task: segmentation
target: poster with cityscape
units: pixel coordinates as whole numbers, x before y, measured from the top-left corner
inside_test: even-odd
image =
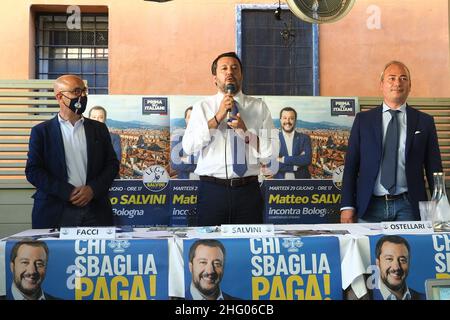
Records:
[[[168,191],[169,177],[170,138],[169,125],[169,98],[165,96],[116,95],[89,95],[88,104],[86,115],[90,114],[92,109],[101,106],[107,111],[106,122],[112,136],[117,134],[120,138],[120,157],[120,168],[119,175],[110,189],[110,200],[113,208],[113,212],[116,225],[150,226],[167,226],[170,222],[169,212],[170,196]]]
[[[120,173],[110,190],[110,199],[117,225],[150,226],[187,225],[189,216],[195,212],[198,177],[194,173],[198,158],[182,156],[181,143],[189,108],[204,96],[152,96],[130,95],[90,95],[86,116],[95,106],[101,106],[107,110],[106,123],[112,135],[118,135],[120,139]],[[359,110],[358,99],[351,97],[307,97],[261,96],[270,109],[275,127],[279,130],[280,152],[272,161],[279,161],[279,171],[271,172],[268,166],[262,168],[259,178],[265,198],[265,223],[334,223],[338,216],[343,169],[349,136],[354,117]]]
[[[349,97],[302,97],[280,96],[264,96],[263,99],[270,109],[274,124],[279,131],[280,151],[276,159],[278,166],[278,172],[263,171],[264,177],[263,189],[265,202],[264,219],[265,223],[283,224],[324,223],[335,223],[339,221],[340,197],[345,156],[347,150],[349,137],[354,118],[359,109],[357,98]]]

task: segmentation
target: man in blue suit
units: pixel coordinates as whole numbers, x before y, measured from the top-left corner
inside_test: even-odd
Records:
[[[59,299],[45,292],[42,287],[47,271],[47,267],[49,258],[49,250],[47,245],[44,241],[34,240],[30,238],[25,238],[15,243],[11,250],[10,259],[10,268],[12,275],[12,283],[7,292],[7,299],[12,300],[59,300]]]
[[[189,270],[191,274],[191,282],[189,288],[185,293],[185,300],[241,300],[238,298],[230,295],[222,291],[220,284],[223,278],[224,274],[225,261],[226,253],[224,245],[219,241],[215,239],[201,239],[194,242],[190,248],[189,253]]]
[[[404,64],[398,61],[391,61],[385,67],[381,75],[380,88],[385,99],[381,106],[366,112],[361,112],[356,115],[350,135],[344,170],[341,209],[341,223],[364,222],[397,221],[420,220],[418,202],[427,200],[423,171],[425,171],[429,186],[433,189],[433,173],[442,171],[441,159],[435,125],[432,116],[409,107],[406,103],[411,87],[410,72]]]
[[[311,163],[312,154],[311,141],[308,135],[295,131],[297,116],[296,110],[290,107],[285,107],[280,112],[280,119],[281,131],[279,132],[280,150],[278,159],[279,163],[279,170],[273,177],[277,179],[310,179],[311,177],[308,167]]]
[[[99,121],[103,123],[106,123],[107,116],[107,112],[106,109],[101,106],[94,106],[89,110],[88,117],[93,120]],[[120,135],[112,132],[110,132],[111,139],[114,151],[115,151],[118,160],[121,162],[122,152]]]
[[[375,273],[366,279],[367,293],[358,298],[351,287],[347,290],[346,299],[351,300],[426,300],[425,295],[409,287],[406,281],[411,267],[411,249],[409,244],[406,239],[397,235],[385,235],[378,240],[375,247],[375,261],[377,269]]]
[[[171,168],[177,172],[177,179],[194,179],[198,180],[198,175],[194,174],[196,168],[197,156],[192,155],[188,156],[184,151],[182,147],[182,141],[185,129],[180,129],[173,132],[171,140],[171,159],[170,157]],[[186,126],[188,125],[193,107],[194,106],[189,106],[184,113],[184,117]]]
[[[60,108],[58,115],[52,119],[41,123],[32,128],[29,145],[28,157],[25,171],[27,180],[38,189],[33,196],[34,200],[32,215],[32,228],[49,228],[69,226],[105,226],[113,224],[112,208],[108,196],[109,188],[119,169],[119,163],[112,147],[110,135],[105,124],[83,117],[87,102],[87,89],[83,81],[75,75],[64,75],[55,80],[54,93]]]

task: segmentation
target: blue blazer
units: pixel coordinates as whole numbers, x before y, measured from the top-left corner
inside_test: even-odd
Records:
[[[242,300],[242,299],[235,297],[232,296],[222,291],[222,295],[224,300]],[[192,294],[191,293],[189,289],[186,291],[185,292],[185,300],[193,300]]]
[[[309,136],[305,134],[295,131],[294,135],[292,151],[293,156],[289,156],[288,153],[286,143],[282,131],[279,132],[280,148],[279,157],[284,157],[284,163],[279,162],[279,169],[276,175],[274,175],[274,178],[279,179],[283,179],[286,172],[294,172],[295,178],[298,179],[310,179],[311,177],[308,167],[311,163],[312,156],[311,141]],[[294,166],[299,166],[295,172],[294,170]],[[302,152],[306,152],[302,155],[301,154]]]
[[[110,132],[110,135],[113,148],[119,162],[121,161],[122,152],[121,145],[121,139],[119,134],[113,133]]]
[[[183,136],[179,135],[171,138],[171,152],[170,163],[172,170],[177,170],[177,179],[189,179],[189,173],[194,172],[197,166],[196,161],[197,161],[197,157],[193,155],[189,156],[190,161],[187,163],[174,163],[172,159],[176,159],[180,162],[181,157],[187,156],[186,154],[181,146]],[[175,148],[179,145],[180,147],[177,153],[177,148]]]
[[[359,218],[364,216],[372,196],[382,157],[382,142],[383,138],[382,127],[382,105],[369,111],[357,113],[351,131],[344,169],[341,207],[350,206],[354,207]],[[432,116],[407,106],[406,110],[407,118],[407,127],[405,153],[405,172],[407,181],[408,195],[416,219],[420,220],[418,202],[427,200],[424,178],[423,174],[424,168],[431,191],[433,187],[433,172],[442,171],[442,166],[435,124]]]
[[[25,170],[27,180],[38,189],[33,196],[34,202],[32,213],[32,228],[53,228],[59,226],[60,216],[64,207],[67,203],[74,186],[67,182],[68,178],[63,141],[59,122],[57,116],[52,119],[41,123],[32,128],[29,145],[28,157]],[[109,188],[119,169],[119,163],[113,149],[109,132],[105,124],[85,118],[84,124],[87,146],[87,175],[86,184],[92,187],[94,196],[90,204],[92,209],[96,212],[98,225],[113,225],[113,218],[111,205],[108,196]]]
[[[376,289],[368,290],[369,296],[371,300],[384,300],[380,290],[375,288]],[[426,300],[426,296],[425,295],[414,290],[410,288],[409,289],[411,296],[411,300]]]

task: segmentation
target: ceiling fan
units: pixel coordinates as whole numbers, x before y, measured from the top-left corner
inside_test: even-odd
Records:
[[[305,21],[312,23],[329,23],[337,21],[343,18],[350,11],[354,4],[355,0],[286,0],[288,5],[290,9],[296,16]]]

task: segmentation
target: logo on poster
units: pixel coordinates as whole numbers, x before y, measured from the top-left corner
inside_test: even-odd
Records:
[[[355,116],[355,100],[353,99],[331,99],[331,116],[341,116],[339,115]]]
[[[124,253],[126,248],[130,247],[130,242],[127,240],[112,240],[108,243],[108,247],[112,249],[114,253]]]
[[[168,112],[168,98],[166,97],[143,97],[142,100],[142,114],[145,115],[155,114],[166,115]]]
[[[153,192],[158,192],[163,190],[168,184],[169,180],[169,176],[166,170],[161,166],[157,165],[153,165],[144,171],[143,179],[143,183],[145,187],[149,190]]]
[[[288,252],[298,252],[300,247],[302,247],[304,243],[301,240],[301,238],[284,238],[283,241],[282,246],[287,249]]]

